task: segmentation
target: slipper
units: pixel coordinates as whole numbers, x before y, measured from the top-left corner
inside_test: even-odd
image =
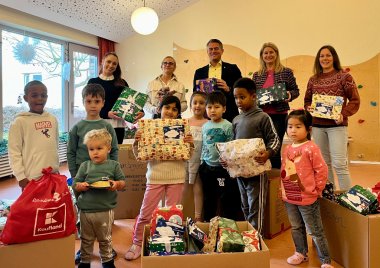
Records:
[[[125,255],[125,259],[129,261],[134,260],[140,257],[141,253],[141,246],[133,244],[129,249]]]

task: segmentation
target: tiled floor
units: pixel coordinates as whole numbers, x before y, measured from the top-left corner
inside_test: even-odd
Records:
[[[140,267],[140,259],[130,262],[126,261],[123,257],[131,243],[131,237],[134,221],[130,219],[124,220],[116,220],[113,229],[113,246],[118,253],[118,257],[115,262],[116,267],[121,268],[125,267],[132,268]],[[295,267],[286,263],[286,258],[294,253],[294,248],[290,232],[289,230],[270,240],[264,240],[270,250],[270,254],[271,258],[270,263],[272,268]],[[380,181],[380,165],[365,165],[353,164],[349,166],[352,178],[354,184],[359,184],[365,187],[369,187]],[[0,198],[14,199],[18,197],[20,192],[15,179],[10,178],[8,179],[0,179]],[[302,264],[296,267],[306,267],[313,268],[320,267],[320,263],[317,256],[315,247],[309,242],[309,262]],[[100,268],[99,254],[97,252],[97,246],[96,244],[92,266],[94,268]],[[62,173],[67,174],[67,170],[64,165],[61,169]],[[78,239],[74,248],[79,249],[80,243]],[[337,268],[342,268],[339,264],[333,262],[333,265]]]

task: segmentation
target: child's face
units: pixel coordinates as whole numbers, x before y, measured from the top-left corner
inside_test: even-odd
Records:
[[[206,111],[209,118],[214,122],[220,122],[222,119],[223,114],[226,110],[226,107],[219,103],[212,103],[214,104],[209,103],[206,107]]]
[[[104,105],[104,100],[99,96],[97,96],[87,95],[84,99],[83,101],[84,105],[87,115],[86,119],[92,120],[100,118],[99,117],[99,115],[100,111]]]
[[[110,153],[111,148],[102,140],[97,140],[93,139],[95,140],[90,140],[87,142],[87,146],[90,158],[94,163],[98,164],[102,163],[107,160],[108,156],[109,151]]]
[[[235,88],[234,90],[234,94],[235,102],[238,108],[245,112],[249,110],[254,106],[254,102],[256,98],[256,94],[248,92],[248,90],[244,88]]]
[[[46,87],[45,87],[41,85],[36,85],[29,87],[28,93],[24,96],[24,100],[28,103],[30,110],[30,112],[40,114],[42,114],[48,97]]]
[[[205,96],[198,95],[194,95],[192,99],[191,106],[192,111],[195,116],[201,116],[203,117],[205,113],[206,109],[206,101],[204,97]]]
[[[161,109],[161,119],[176,119],[178,116],[179,111],[178,110],[175,103],[172,103],[164,105],[163,106]]]
[[[303,122],[297,118],[290,117],[288,120],[287,130],[286,131],[289,138],[295,143],[302,143],[308,140],[307,137],[307,136],[309,132],[306,128]]]

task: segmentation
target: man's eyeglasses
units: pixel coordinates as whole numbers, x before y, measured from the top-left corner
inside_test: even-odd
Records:
[[[175,62],[162,62],[162,65],[170,65],[170,66],[175,64],[173,63]]]

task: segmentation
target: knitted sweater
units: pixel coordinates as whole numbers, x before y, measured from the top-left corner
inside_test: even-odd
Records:
[[[182,160],[167,160],[163,161],[159,160],[149,160],[147,166],[147,175],[146,173],[147,180],[147,184],[177,184],[185,182],[186,172],[186,162]]]
[[[112,138],[111,150],[109,156],[113,160],[118,161],[118,143],[115,131],[109,123],[102,119],[98,120],[81,120],[70,130],[67,148],[67,158],[69,170],[72,177],[75,177],[81,163],[85,161],[90,159],[87,147],[85,144],[83,144],[85,134],[91,130],[95,129],[99,129],[106,128],[109,133],[111,134]]]
[[[309,205],[315,202],[322,192],[326,184],[328,173],[328,168],[321,154],[319,147],[312,141],[304,142],[306,143],[289,145],[283,150],[282,155],[281,177],[282,189],[282,199],[286,202],[297,205]]]
[[[313,94],[318,94],[336,96],[342,96],[344,100],[341,113],[343,116],[343,122],[341,126],[348,126],[348,117],[353,115],[358,111],[360,104],[360,99],[356,84],[352,76],[347,72],[342,70],[338,71],[334,70],[332,72],[319,74],[318,76],[315,75],[310,78],[308,83],[307,88],[304,99],[304,103],[305,109],[312,104],[312,98]],[[320,127],[332,127],[337,126],[334,120],[330,119],[319,118],[313,117],[313,126]]]
[[[125,177],[119,163],[113,160],[107,160],[103,163],[99,164],[94,163],[90,160],[89,160],[82,163],[79,169],[74,181],[73,187],[75,190],[75,185],[80,182],[86,182],[91,184],[97,181],[101,180],[102,177],[107,177],[114,181],[125,180]],[[97,212],[106,211],[115,208],[117,204],[117,191],[110,191],[107,189],[94,189],[90,188],[89,190],[81,192],[78,198],[77,204],[81,211],[86,212]]]
[[[174,96],[178,97],[180,101],[181,105],[181,113],[187,110],[186,91],[185,86],[177,80],[177,76],[173,75],[172,79],[166,84],[162,81],[161,76],[156,77],[153,81],[149,82],[148,86],[147,93],[149,97],[144,107],[144,111],[153,115],[156,114],[157,107],[159,104],[158,95],[158,91],[163,88],[168,87],[171,91],[175,91]]]

